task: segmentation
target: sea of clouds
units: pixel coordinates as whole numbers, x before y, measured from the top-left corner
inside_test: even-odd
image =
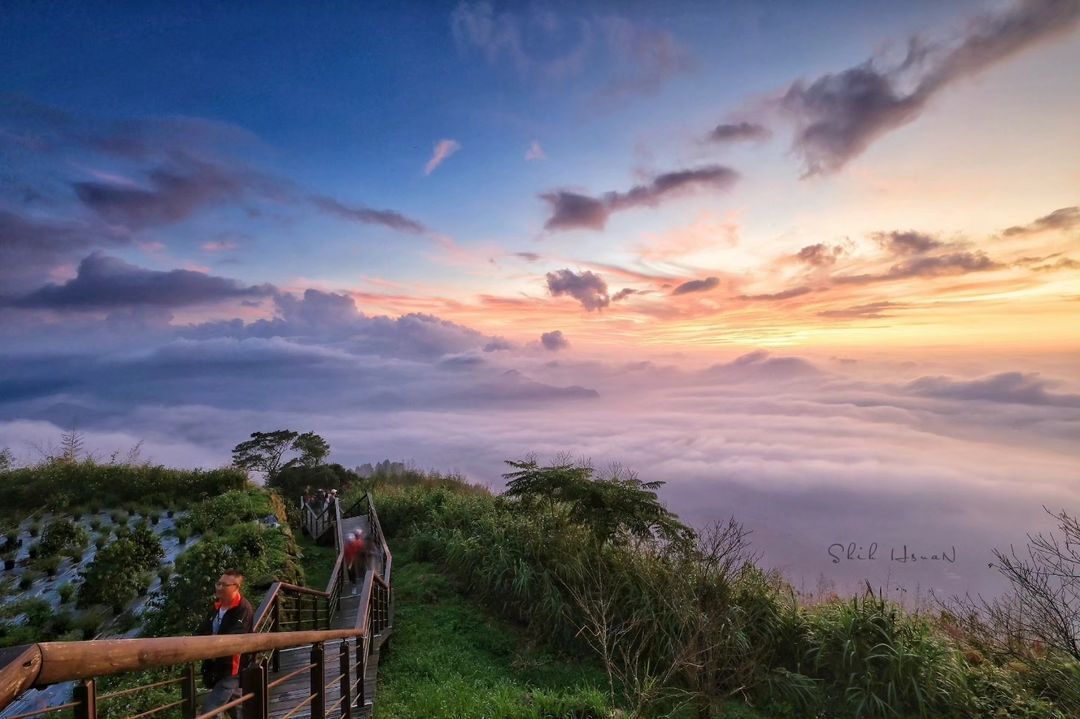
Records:
[[[931,352],[904,359],[758,351],[707,358],[586,358],[569,349],[554,352],[538,342],[515,344],[427,315],[368,318],[339,296],[309,291],[302,300],[283,302],[276,320],[213,322],[179,327],[147,317],[113,317],[113,332],[100,324],[54,327],[5,325],[8,347],[0,380],[0,447],[9,447],[20,462],[36,462],[74,425],[84,435],[86,447],[102,460],[141,443],[141,457],[174,466],[218,466],[228,463],[230,448],[254,430],[314,430],[329,439],[333,460],[349,466],[389,458],[443,471],[457,471],[498,489],[505,460],[535,455],[543,461],[564,454],[590,461],[602,475],[613,462],[634,470],[644,480],[663,480],[662,498],[674,512],[699,528],[733,515],[747,527],[765,566],[780,569],[803,592],[873,586],[912,603],[929,593],[997,592],[1003,586],[989,564],[994,548],[1022,547],[1027,533],[1054,527],[1043,507],[1080,512],[1080,390],[1073,356],[948,358]]]

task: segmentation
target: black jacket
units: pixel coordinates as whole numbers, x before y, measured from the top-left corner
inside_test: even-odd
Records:
[[[239,674],[251,661],[251,654],[235,655],[204,660],[202,664],[202,677],[205,685],[209,688],[222,678]],[[252,632],[254,610],[246,598],[241,596],[237,604],[226,610],[219,627],[218,635],[248,633]],[[218,611],[216,602],[200,625],[198,632],[201,636],[213,634],[213,621]]]

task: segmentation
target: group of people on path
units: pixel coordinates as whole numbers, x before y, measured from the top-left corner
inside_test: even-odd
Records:
[[[317,491],[313,492],[309,486],[304,490],[303,499],[304,504],[311,507],[317,513],[321,513],[325,511],[338,501],[338,490],[334,489],[326,490],[320,487]]]

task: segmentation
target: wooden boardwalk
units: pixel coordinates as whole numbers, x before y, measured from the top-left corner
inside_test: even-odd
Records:
[[[370,716],[377,685],[377,674],[380,652],[390,633],[389,629],[371,637],[367,651],[366,669],[361,688],[358,678],[358,664],[357,639],[338,640],[324,643],[325,677],[313,679],[311,670],[299,671],[313,662],[313,650],[308,647],[280,651],[278,670],[268,672],[269,683],[292,674],[297,673],[280,685],[269,689],[268,701],[269,715],[272,719],[300,719],[311,717],[310,699],[317,688],[330,684],[326,690],[325,705],[327,718],[341,717],[346,713],[341,701],[343,684],[349,687],[352,716]],[[355,585],[346,581],[342,588],[338,607],[329,627],[335,629],[350,629],[356,627],[360,605],[360,590],[364,580],[362,575]],[[342,537],[359,528],[367,538],[371,536],[367,516],[342,519]],[[340,659],[343,641],[349,654],[350,676],[334,681],[342,672]],[[372,547],[371,565],[377,567],[383,567],[382,547]]]

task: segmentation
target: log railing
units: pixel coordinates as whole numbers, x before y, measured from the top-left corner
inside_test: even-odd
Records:
[[[340,603],[346,574],[343,557],[342,512],[335,501],[330,517],[335,527],[336,561],[325,591],[279,582],[272,584],[255,614],[253,633],[240,635],[196,636],[39,643],[11,649],[0,654],[0,711],[27,690],[76,680],[71,701],[25,712],[5,719],[26,719],[62,712],[65,719],[96,719],[112,700],[154,690],[178,688],[177,697],[132,715],[126,719],[144,719],[167,712],[185,719],[208,719],[242,706],[245,719],[268,719],[270,693],[307,672],[310,678],[309,695],[276,719],[289,719],[307,713],[313,719],[350,719],[369,705],[364,682],[375,641],[385,642],[393,620],[393,601],[390,575],[392,560],[370,494],[366,494],[345,512],[347,516],[367,515],[377,558],[365,571],[354,621],[334,630],[330,628]],[[199,714],[198,661],[236,654],[250,654],[254,659],[240,675],[241,697],[209,713]],[[179,676],[156,680],[134,687],[99,693],[97,680],[101,677],[164,667],[180,667]],[[280,650],[311,647],[308,663],[271,681],[270,672],[278,673]],[[340,698],[327,707],[327,692],[337,684]],[[327,652],[326,642],[337,642],[336,651]]]

